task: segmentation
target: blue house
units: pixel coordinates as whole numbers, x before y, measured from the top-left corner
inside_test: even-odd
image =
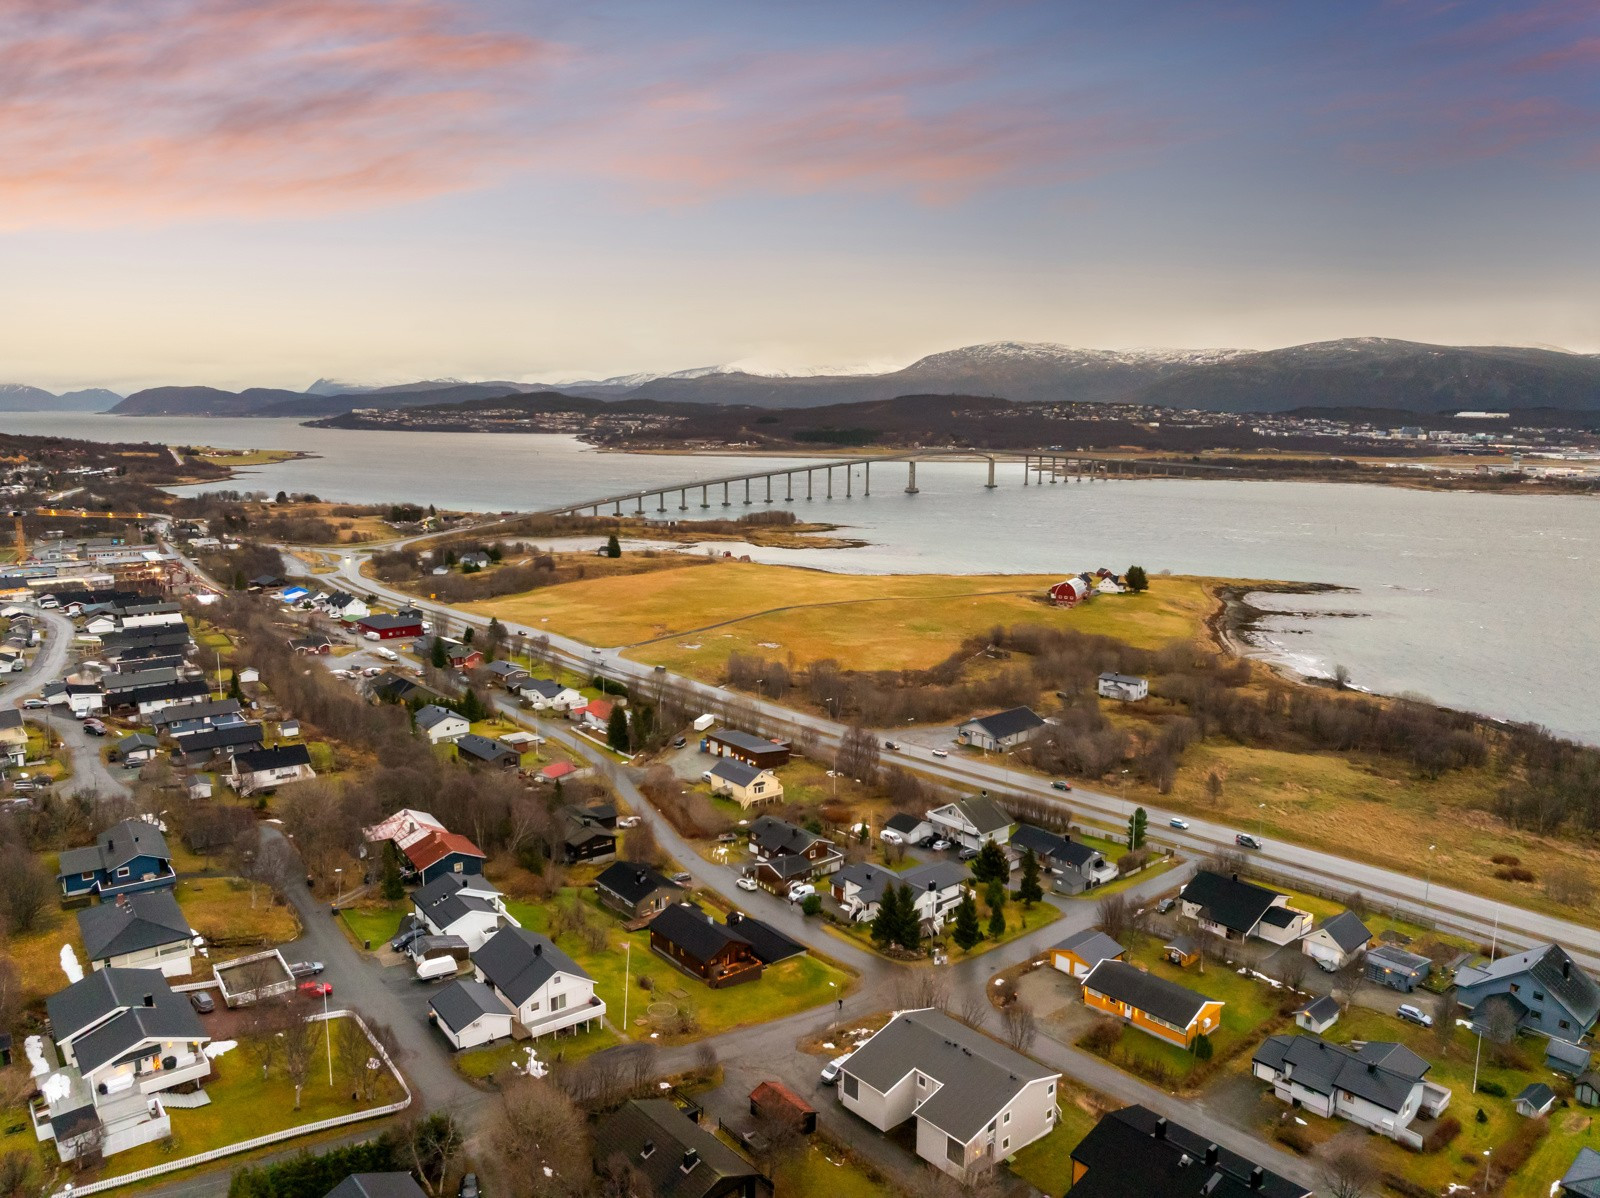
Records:
[[[59,858],[58,879],[65,897],[96,895],[104,897],[174,885],[176,878],[168,846],[160,830],[144,820],[130,818],[101,833],[94,844],[64,851]]]
[[[435,830],[405,845],[402,851],[425,885],[440,877],[450,874],[481,875],[486,856],[470,839],[460,834],[439,830]]]
[[[1472,1013],[1474,1026],[1487,1027],[1491,1011],[1503,1007],[1515,1020],[1518,1031],[1530,1031],[1575,1043],[1593,1026],[1600,1015],[1600,984],[1579,969],[1567,952],[1557,944],[1545,944],[1495,961],[1458,968],[1456,975],[1457,1001]]]

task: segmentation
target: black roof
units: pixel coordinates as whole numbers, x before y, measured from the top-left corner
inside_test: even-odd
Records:
[[[610,865],[596,877],[594,885],[613,894],[631,906],[645,899],[660,888],[682,889],[674,883],[647,865],[619,861]]]
[[[885,830],[891,830],[904,834],[909,834],[927,823],[926,819],[916,815],[904,813],[897,813],[889,818],[884,825]]]
[[[419,615],[378,614],[364,617],[356,621],[359,626],[375,630],[382,629],[391,629],[401,627],[416,627],[420,630],[421,619]]]
[[[483,1015],[490,1014],[509,1016],[511,1013],[488,986],[474,980],[458,979],[436,993],[428,1003],[438,1017],[453,1031],[462,1032]]]
[[[171,682],[159,685],[138,687],[126,693],[122,698],[137,705],[155,702],[183,701],[201,698],[209,694],[209,685],[203,680],[196,679]]]
[[[557,972],[585,978],[590,976],[547,937],[520,927],[508,926],[497,931],[474,956],[473,961],[485,978],[512,1001],[519,1006],[535,993]]]
[[[707,739],[750,753],[768,753],[776,751],[790,751],[790,741],[775,741],[752,735],[738,730],[727,730],[713,730],[707,734]]]
[[[659,1198],[698,1198],[713,1193],[733,1193],[733,1179],[759,1179],[758,1171],[710,1132],[665,1099],[632,1100],[598,1121],[593,1129],[593,1157],[599,1163],[619,1155],[648,1177],[651,1192]]]
[[[1206,918],[1232,931],[1247,934],[1252,931],[1279,896],[1276,892],[1236,878],[1201,869],[1182,891],[1183,901],[1199,905]]]
[[[772,816],[760,816],[749,826],[749,840],[769,854],[791,854],[804,853],[811,845],[824,838],[803,828]]]
[[[1013,829],[1008,843],[1020,852],[1031,848],[1040,860],[1061,855],[1062,847],[1071,842],[1068,838],[1029,824],[1019,824]]]
[[[1106,959],[1097,964],[1082,983],[1086,991],[1091,989],[1156,1017],[1181,1029],[1188,1027],[1208,1002],[1216,1001],[1187,988],[1141,970],[1131,964],[1115,959]]]
[[[172,750],[185,756],[213,752],[219,749],[238,748],[242,746],[261,746],[264,735],[262,725],[254,723],[240,723],[211,727],[176,739]]]
[[[295,744],[278,746],[236,754],[235,763],[241,774],[297,766],[311,766],[311,760],[307,746]]]
[[[1086,1170],[1071,1190],[1073,1198],[1309,1198],[1312,1191],[1141,1106],[1131,1106],[1104,1116],[1071,1153],[1072,1159]]]
[[[329,1191],[325,1198],[426,1198],[425,1193],[408,1172],[383,1172],[351,1174]]]
[[[679,947],[692,959],[701,962],[711,961],[731,943],[750,944],[738,931],[716,923],[700,909],[688,904],[676,904],[661,911],[650,924],[651,933]]]
[[[96,971],[47,999],[46,1005],[55,1039],[71,1041],[80,1071],[87,1072],[118,1056],[146,1038],[207,1039],[194,1011],[186,1000],[172,992],[159,969],[108,968]],[[82,1030],[118,1011],[122,1012],[84,1035],[78,1035]]]
[[[977,724],[992,738],[998,740],[1033,731],[1047,722],[1029,708],[1023,706],[966,721],[967,724]]]
[[[118,900],[81,909],[76,913],[86,955],[92,962],[191,939],[193,933],[170,890],[162,889],[124,896]]]
[[[1345,911],[1327,919],[1317,930],[1326,933],[1343,952],[1349,953],[1367,944],[1372,938],[1372,933],[1356,914],[1350,911]]]
[[[1278,1073],[1290,1071],[1296,1084],[1316,1094],[1329,1095],[1340,1089],[1395,1113],[1403,1109],[1412,1091],[1430,1069],[1429,1063],[1397,1042],[1366,1041],[1358,1048],[1329,1042],[1314,1034],[1268,1036],[1251,1060]]]
[[[465,754],[482,761],[493,763],[507,757],[520,761],[520,754],[499,742],[484,736],[469,733],[459,738],[456,743],[458,754]]]
[[[101,834],[93,845],[66,850],[59,857],[58,876],[116,869],[142,856],[170,860],[171,852],[160,830],[152,824],[140,819],[129,819],[120,822]]]
[[[791,957],[805,954],[807,950],[805,945],[793,939],[765,922],[736,911],[728,913],[726,923],[751,944],[757,958],[765,964],[771,965]]]

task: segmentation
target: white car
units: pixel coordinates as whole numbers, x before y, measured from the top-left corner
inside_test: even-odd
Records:
[[[938,748],[931,750],[931,755],[938,758],[946,758],[949,756],[948,751]]]
[[[836,1084],[843,1065],[853,1054],[845,1053],[829,1061],[823,1068],[820,1075],[821,1085],[831,1086]]]
[[[758,889],[755,879],[747,875],[741,876],[736,880],[736,887],[742,890],[753,892]]]
[[[1188,822],[1180,817],[1172,817],[1168,822],[1170,827],[1182,830],[1188,829],[1190,826]]]
[[[798,882],[790,886],[788,893],[788,900],[792,903],[799,903],[816,893],[814,885]]]
[[[640,825],[641,821],[641,817],[635,815],[622,817],[617,820],[617,827],[626,829],[635,827]]]
[[[879,838],[884,843],[892,845],[901,845],[905,844],[905,838],[903,834],[896,830],[892,829],[884,829],[880,834]]]

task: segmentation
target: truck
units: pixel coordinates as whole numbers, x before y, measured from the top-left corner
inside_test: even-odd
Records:
[[[703,732],[708,730],[715,724],[715,719],[713,715],[709,714],[702,714],[693,721],[693,729],[697,732]]]

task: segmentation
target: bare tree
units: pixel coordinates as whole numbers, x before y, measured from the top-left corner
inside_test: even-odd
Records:
[[[0,1198],[30,1198],[38,1189],[35,1179],[35,1156],[29,1152],[14,1150],[0,1156]]]
[[[980,986],[962,991],[957,1015],[962,1021],[974,1027],[980,1027],[992,1008],[984,988]]]
[[[598,1165],[598,1198],[656,1198],[657,1193],[648,1175],[638,1166],[621,1153],[614,1153]]]
[[[465,1132],[453,1113],[447,1111],[411,1117],[401,1128],[399,1135],[402,1153],[409,1161],[429,1194],[439,1195],[446,1191],[446,1181],[465,1148]]]
[[[894,984],[895,1006],[899,1009],[945,1008],[949,1001],[949,987],[944,975],[929,969],[897,971]]]
[[[0,1031],[9,1030],[14,1024],[22,1008],[23,989],[20,969],[9,957],[0,956]]]
[[[354,1097],[364,1103],[373,1102],[385,1072],[380,1055],[358,1021],[350,1016],[333,1020],[333,1037],[336,1044],[339,1070]]]
[[[1379,1179],[1379,1172],[1371,1154],[1358,1139],[1340,1136],[1328,1144],[1323,1151],[1319,1170],[1322,1185],[1328,1198],[1366,1198],[1374,1193]]]
[[[1036,1036],[1038,1029],[1037,1017],[1031,1005],[1019,999],[1006,1006],[1002,1012],[1002,1021],[1007,1042],[1019,1052],[1027,1052]]]
[[[1120,942],[1133,927],[1133,906],[1126,894],[1120,892],[1106,895],[1099,900],[1096,906],[1096,927],[1105,935]]]
[[[503,1089],[498,1107],[489,1118],[483,1137],[485,1170],[492,1178],[497,1192],[508,1198],[571,1198],[587,1190],[590,1178],[590,1145],[586,1123],[571,1099],[557,1087],[541,1079],[522,1078]]]
[[[1441,1051],[1447,1050],[1453,1041],[1455,1032],[1457,1004],[1452,994],[1439,996],[1434,1015],[1434,1034]]]
[[[1500,995],[1493,995],[1482,1002],[1476,1016],[1480,1020],[1484,1036],[1497,1045],[1509,1045],[1517,1036],[1519,1020],[1509,1001],[1503,1001]]]
[[[879,762],[879,746],[876,738],[870,730],[857,723],[850,726],[841,737],[836,758],[836,769],[845,776],[870,785],[876,781]]]
[[[629,862],[657,866],[664,864],[666,856],[659,844],[654,831],[649,823],[642,822],[627,830],[623,838],[623,859]]]
[[[53,903],[56,896],[56,885],[41,861],[20,844],[9,844],[0,849],[0,919],[9,935],[23,934],[37,929],[42,913]]]
[[[293,1019],[284,1021],[282,1028],[277,1032],[285,1075],[295,1089],[294,1110],[300,1109],[303,1088],[309,1079],[316,1050],[318,1037],[314,1036],[311,1024],[297,1015]]]
[[[1297,946],[1292,945],[1279,952],[1274,967],[1274,976],[1283,986],[1292,991],[1301,992],[1310,960]]]

